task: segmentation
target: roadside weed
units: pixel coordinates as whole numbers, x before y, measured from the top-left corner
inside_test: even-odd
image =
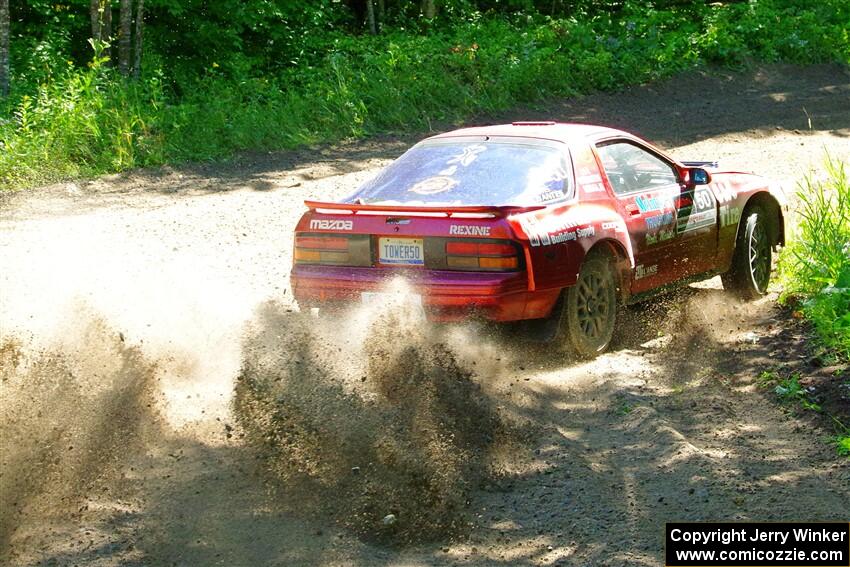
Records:
[[[768,385],[772,382],[776,383],[774,391],[782,402],[787,403],[799,403],[802,408],[813,411],[820,412],[821,406],[809,399],[809,391],[801,385],[797,374],[792,374],[786,378],[781,378],[773,374],[770,381],[762,381],[762,385]]]
[[[757,378],[758,385],[762,387],[766,387],[775,382],[779,380],[779,379],[775,371],[769,370],[771,371],[762,371]]]
[[[624,416],[630,414],[634,410],[635,406],[626,402],[622,402],[618,407],[616,411],[617,415]]]
[[[780,301],[787,303],[798,303],[804,316],[811,321],[820,342],[840,360],[850,361],[850,173],[845,162],[827,156],[824,165],[824,175],[820,177],[810,174],[799,184],[797,195],[799,200],[798,215],[799,223],[787,246],[781,252],[778,265],[780,280],[783,288]]]
[[[850,433],[838,436],[835,437],[836,452],[837,451],[839,455],[844,456],[850,458]]]

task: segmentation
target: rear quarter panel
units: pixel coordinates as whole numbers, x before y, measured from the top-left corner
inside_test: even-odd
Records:
[[[717,199],[719,228],[718,245],[718,269],[723,272],[730,267],[738,233],[748,207],[756,200],[771,198],[775,201],[779,208],[781,226],[780,231],[784,238],[784,217],[788,207],[786,192],[780,183],[754,174],[735,172],[720,172],[712,174],[712,181],[709,186]]]
[[[533,266],[534,287],[541,290],[574,285],[585,257],[593,247],[609,241],[629,260],[630,256],[630,244],[624,223],[617,212],[608,207],[590,203],[579,204],[542,212],[533,212],[515,216],[511,220],[518,237],[526,244],[529,257],[529,265]],[[629,267],[633,267],[632,259]]]

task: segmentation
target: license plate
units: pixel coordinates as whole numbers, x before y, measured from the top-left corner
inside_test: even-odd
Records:
[[[417,266],[424,266],[424,247],[422,239],[404,238],[379,238],[379,260],[381,264],[392,265]]]

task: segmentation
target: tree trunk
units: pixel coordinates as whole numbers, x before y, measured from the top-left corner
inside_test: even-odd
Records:
[[[378,31],[380,31],[385,21],[385,0],[377,0],[377,27]]]
[[[426,19],[433,19],[436,15],[437,12],[435,0],[422,0],[421,5],[421,11],[423,15]]]
[[[100,9],[101,0],[90,0],[91,39],[98,40],[102,39],[102,21]]]
[[[102,26],[101,39],[111,43],[112,31],[112,7],[111,0],[101,0],[102,12]]]
[[[118,41],[118,56],[119,70],[122,75],[128,76],[130,71],[131,47],[132,21],[132,0],[120,0],[120,25]]]
[[[101,0],[102,8],[102,23],[103,27],[102,32],[102,40],[110,44],[103,53],[109,60],[105,63],[110,66],[113,65],[113,59],[114,49],[112,45],[112,37],[113,33],[112,28],[112,0]]]
[[[10,33],[9,0],[0,0],[0,97],[4,97],[8,96],[10,87],[10,76],[9,55]]]
[[[144,0],[137,0],[137,7],[135,25],[135,47],[133,71],[134,78],[138,79],[141,71],[141,66],[143,46],[143,34],[144,4]]]
[[[367,24],[369,31],[372,35],[377,35],[377,28],[376,24],[374,4],[374,0],[366,0]]]

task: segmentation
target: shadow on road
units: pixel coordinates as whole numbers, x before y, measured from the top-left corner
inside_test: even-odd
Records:
[[[662,559],[665,521],[772,521],[841,520],[850,506],[848,467],[837,464],[830,448],[819,440],[818,433],[800,434],[799,422],[766,402],[754,380],[787,344],[775,338],[784,325],[769,301],[750,305],[732,304],[719,290],[690,288],[649,309],[635,309],[626,320],[627,333],[614,351],[591,363],[559,365],[539,353],[517,359],[497,376],[479,368],[477,380],[498,386],[489,390],[494,402],[513,417],[534,424],[539,434],[530,440],[528,459],[516,459],[512,469],[480,485],[472,495],[468,511],[475,526],[467,536],[397,550],[363,542],[344,529],[319,519],[298,498],[290,499],[285,488],[272,495],[256,454],[236,441],[212,446],[175,433],[164,433],[158,445],[132,461],[143,497],[137,510],[95,515],[87,526],[106,535],[100,543],[43,554],[39,564],[140,565],[388,565],[400,563],[487,565],[658,565]]]

